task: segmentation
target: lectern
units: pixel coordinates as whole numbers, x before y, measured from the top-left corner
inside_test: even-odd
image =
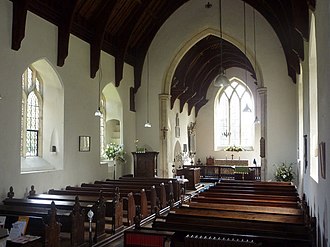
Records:
[[[132,152],[132,153],[134,160],[134,176],[137,177],[153,177],[157,176],[157,157],[159,152],[146,152],[140,153],[136,152]]]

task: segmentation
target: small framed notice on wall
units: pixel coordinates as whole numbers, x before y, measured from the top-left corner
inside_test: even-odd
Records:
[[[90,150],[91,137],[89,136],[79,136],[79,151],[82,152],[89,152]]]

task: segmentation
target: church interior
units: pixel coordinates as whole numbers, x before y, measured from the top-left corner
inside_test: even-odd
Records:
[[[40,224],[47,218],[60,235],[44,234],[54,239],[41,246],[112,246],[111,241],[125,236],[125,246],[150,246],[147,242],[159,242],[160,246],[329,246],[330,197],[327,165],[330,137],[328,127],[330,98],[326,95],[329,91],[330,31],[327,24],[330,20],[330,0],[166,0],[66,0],[0,0],[0,7],[0,115],[0,199],[0,231],[2,215],[9,221],[29,214],[30,235],[39,234]],[[84,210],[82,218],[72,216],[77,204]],[[148,225],[150,232],[142,227]]]

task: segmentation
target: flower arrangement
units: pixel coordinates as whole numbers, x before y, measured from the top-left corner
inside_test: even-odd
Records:
[[[105,154],[108,159],[111,160],[121,161],[124,162],[125,160],[125,156],[124,158],[125,152],[123,148],[123,145],[116,144],[114,143],[109,143],[111,144],[107,144],[107,146],[105,150]]]
[[[245,150],[241,147],[233,145],[234,146],[230,146],[224,149],[224,151],[238,152],[243,151]]]
[[[275,174],[275,180],[278,181],[289,182],[293,180],[295,175],[294,171],[293,170],[292,163],[288,165],[287,166],[284,162],[276,167]]]

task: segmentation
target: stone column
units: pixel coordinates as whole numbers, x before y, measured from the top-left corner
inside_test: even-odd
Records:
[[[266,180],[267,170],[267,88],[265,87],[259,87],[257,90],[258,95],[259,93],[261,109],[260,114],[261,112],[260,120],[260,124],[261,138],[260,142],[261,166],[261,180],[264,181]]]
[[[161,177],[168,177],[169,175],[169,171],[171,171],[171,167],[169,167],[168,152],[168,148],[169,144],[168,135],[169,128],[168,123],[168,112],[170,108],[170,97],[172,97],[168,94],[159,94],[160,110],[159,108],[160,115],[160,119],[159,124],[160,122],[159,130],[160,128],[160,152],[158,168],[160,178]]]

